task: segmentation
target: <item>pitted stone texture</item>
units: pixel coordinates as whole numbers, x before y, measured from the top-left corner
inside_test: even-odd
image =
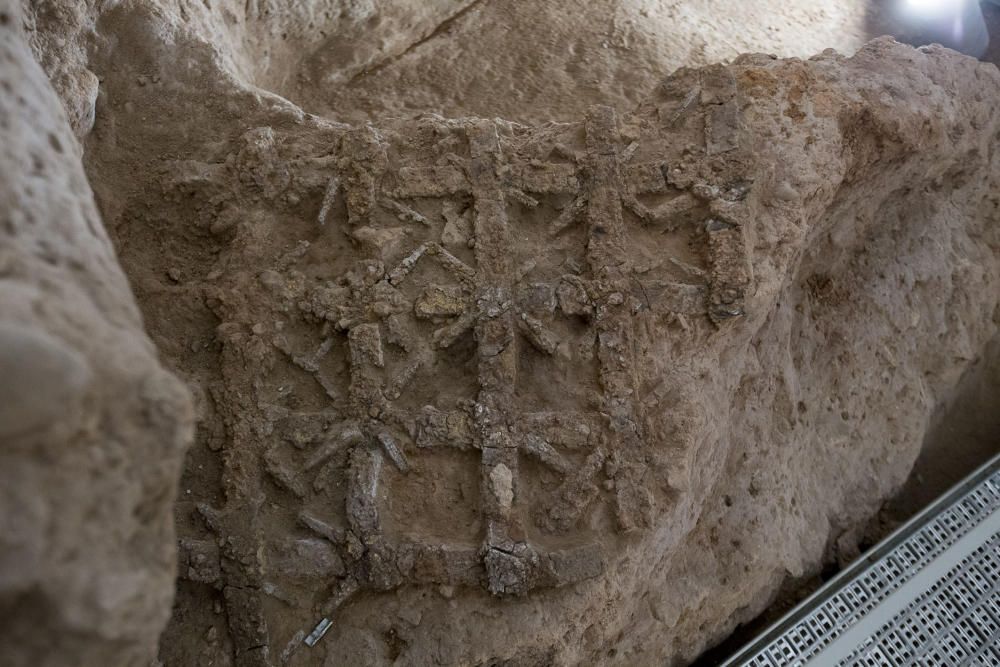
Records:
[[[193,420],[186,390],[161,367],[100,219],[77,155],[76,141],[57,99],[25,43],[16,9],[5,2],[0,3],[0,182],[0,605],[4,618],[0,632],[0,652],[6,665],[146,665],[155,655],[157,639],[169,615],[174,591],[176,547],[171,508]]]
[[[138,2],[107,6],[89,65],[101,78],[106,102],[88,139],[87,167],[160,350],[196,384],[203,421],[176,510],[185,564],[175,614],[161,645],[165,664],[494,664],[501,662],[648,664],[683,662],[766,604],[782,579],[818,569],[833,543],[855,530],[901,482],[915,457],[928,416],[997,328],[997,71],[941,50],[916,51],[880,40],[850,60],[828,53],[806,62],[747,55],[732,65],[675,72],[633,113],[598,105],[585,109],[562,88],[543,91],[573,108],[567,123],[530,127],[498,120],[423,118],[349,127],[307,114],[285,100],[246,86],[202,28],[199,2],[175,14]],[[308,647],[302,639],[325,616],[326,637]],[[291,552],[289,540],[321,548]],[[275,3],[236,3],[256,10]]]
[[[159,24],[178,25],[202,44],[197,58],[209,58],[246,87],[283,96],[310,112],[339,121],[359,123],[432,112],[451,117],[472,116],[497,117],[528,123],[575,120],[582,106],[605,103],[623,114],[653,93],[665,72],[729,60],[744,52],[764,52],[786,57],[807,57],[829,47],[850,55],[872,36],[895,32],[872,21],[881,12],[867,0],[843,0],[835,4],[800,0],[729,4],[722,11],[714,0],[521,0],[316,0],[289,2],[282,0],[144,0],[125,4],[133,10],[150,13],[155,27],[141,38],[164,47],[154,59],[133,63],[137,70],[129,85],[153,95],[174,77],[170,69],[191,64],[190,52],[179,55]],[[33,48],[81,136],[89,132],[102,104],[112,104],[87,55],[129,39],[127,33],[142,26],[117,23],[121,3],[92,0],[21,0]]]
[[[239,88],[180,25],[159,27],[200,65],[173,73],[157,95],[137,94],[131,83],[161,47],[125,38],[93,57],[112,103],[89,138],[88,166],[156,340],[171,362],[195,380],[205,418],[176,510],[187,567],[161,656],[167,664],[229,659],[244,664],[390,663],[475,664],[541,654],[557,664],[683,662],[767,603],[784,577],[816,570],[837,538],[862,524],[906,476],[932,409],[995,331],[998,285],[996,205],[997,71],[945,51],[874,42],[851,60],[829,53],[806,62],[747,56],[728,66],[677,72],[633,114],[592,106],[577,122],[531,127],[495,120],[424,118],[351,128],[307,115],[283,100]],[[219,98],[169,134],[139,118],[166,118],[203,94],[210,80]],[[289,563],[288,539],[322,541],[331,565],[322,568],[305,555],[299,573]],[[121,6],[107,20],[137,29],[152,19],[136,6]],[[322,617],[331,620],[325,637],[310,647],[302,640]]]

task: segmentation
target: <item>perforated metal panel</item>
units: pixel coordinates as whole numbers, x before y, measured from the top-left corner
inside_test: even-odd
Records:
[[[859,665],[875,667],[914,665],[967,665],[1000,666],[1000,459],[999,455],[854,563],[725,664],[752,667],[795,667],[805,665]]]

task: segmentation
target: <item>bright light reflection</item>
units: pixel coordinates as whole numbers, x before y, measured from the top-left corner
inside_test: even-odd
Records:
[[[903,0],[902,5],[910,13],[928,16],[937,16],[958,12],[965,3],[965,0]]]

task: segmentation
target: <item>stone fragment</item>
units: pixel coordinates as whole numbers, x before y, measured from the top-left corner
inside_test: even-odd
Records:
[[[456,316],[462,314],[467,307],[466,299],[461,287],[456,285],[430,285],[423,290],[414,303],[414,313],[419,318],[426,319]]]
[[[190,394],[176,377],[165,370],[146,332],[136,303],[103,224],[80,159],[82,150],[75,137],[90,131],[98,80],[87,70],[50,62],[50,70],[70,78],[60,81],[70,119],[27,45],[21,3],[0,1],[0,559],[0,608],[7,610],[0,634],[4,665],[150,665],[172,609],[178,560],[173,510],[185,452],[193,434],[194,414]],[[200,552],[179,565],[205,581],[218,580],[218,556]],[[156,278],[167,281],[165,265]]]
[[[483,93],[481,60],[451,58],[451,68],[411,69],[473,27],[477,44],[536,32],[482,30],[492,12],[554,16],[566,3],[479,3],[435,32],[437,3],[358,3],[322,19],[307,3],[54,3],[89,21],[85,65],[102,77],[86,169],[163,359],[203,389],[201,441],[189,460],[177,525],[206,560],[186,573],[209,581],[220,599],[209,604],[204,582],[183,583],[177,613],[160,644],[164,664],[199,664],[207,625],[219,625],[211,659],[240,666],[270,663],[498,664],[537,655],[539,664],[682,664],[765,606],[785,578],[820,570],[829,545],[864,523],[905,478],[931,416],[997,331],[997,173],[990,149],[999,131],[996,70],[933,47],[916,50],[877,40],[851,59],[825,53],[809,61],[752,56],[641,83],[587,58],[598,104],[582,104],[578,76]],[[66,401],[85,408],[57,415],[50,442],[70,442],[67,433],[83,433],[121,471],[116,442],[148,454],[171,442],[169,401],[137,403],[147,387],[112,380],[155,367],[150,346],[117,343],[116,331],[142,335],[108,244],[32,234],[32,245],[0,249],[0,273],[42,289],[43,298],[25,298],[16,326],[29,326],[42,317],[62,369],[73,367],[56,349],[77,352],[93,379],[69,384]],[[154,547],[139,563],[107,556],[107,571],[73,579],[111,597],[168,608],[157,585],[117,576],[165,561]],[[90,664],[145,664],[135,638],[150,635],[132,604],[110,623],[62,638],[122,636],[113,649],[126,655],[57,651]],[[315,588],[270,549],[290,536],[330,544],[344,567]],[[110,506],[149,497],[101,525],[159,526],[153,544],[173,544],[162,515],[172,484],[153,485],[160,493],[110,493]],[[11,137],[40,139],[17,155],[10,173],[33,187],[51,172],[49,146],[76,146],[25,123]],[[375,66],[367,31],[410,22],[433,39]],[[39,486],[1,486],[23,510],[0,533],[21,536],[47,515],[32,493]],[[430,75],[469,85],[435,86],[451,119],[412,113]],[[603,52],[629,54],[639,37],[617,14]],[[428,319],[417,316],[414,299],[432,285],[457,285],[448,307],[424,300]],[[285,419],[331,419],[329,433],[285,438]],[[96,447],[64,447],[46,458],[91,474],[81,457]],[[476,111],[509,110],[520,123],[459,117],[474,94]],[[421,609],[420,633],[390,626],[400,609]],[[361,114],[371,123],[344,125],[354,103],[388,112]],[[322,229],[315,223],[332,179],[340,180]],[[66,221],[63,208],[12,207]],[[0,218],[0,234],[38,221]],[[640,19],[642,30],[667,30],[675,22]],[[630,17],[628,3],[590,3]],[[83,320],[67,304],[100,304]],[[100,619],[90,606],[63,617]],[[203,508],[205,523],[189,516],[192,503]]]

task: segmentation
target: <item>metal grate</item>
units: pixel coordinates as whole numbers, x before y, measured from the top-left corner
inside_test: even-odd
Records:
[[[959,564],[943,579],[937,582],[915,602],[853,651],[840,665],[859,665],[878,667],[885,665],[948,664],[975,664],[975,660],[997,650],[997,631],[1000,626],[1000,607],[997,600],[1000,562],[1000,534],[995,534],[992,538]]]
[[[859,665],[875,667],[913,665],[1000,665],[1000,455],[942,497],[837,576],[725,664],[752,667],[796,667],[804,665]]]

